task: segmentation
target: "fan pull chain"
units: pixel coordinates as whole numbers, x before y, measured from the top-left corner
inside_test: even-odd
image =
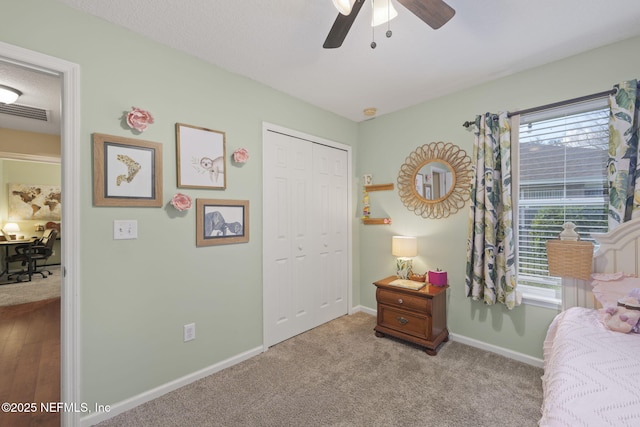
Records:
[[[388,14],[387,19],[388,19],[387,21],[388,27],[386,33],[386,37],[389,38],[392,36],[392,32],[390,28],[390,10],[391,0],[388,0],[387,5],[388,6],[387,9]]]
[[[371,48],[374,49],[378,46],[377,45],[375,41],[375,27],[372,26],[372,41],[370,45]],[[372,2],[372,10],[375,10],[375,0],[371,0]]]

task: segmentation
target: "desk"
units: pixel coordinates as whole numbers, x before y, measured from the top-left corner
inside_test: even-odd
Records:
[[[4,276],[4,275],[9,273],[9,264],[8,260],[10,247],[13,247],[17,245],[33,243],[35,239],[21,239],[23,240],[18,240],[0,241],[0,246],[4,248],[3,269],[0,273],[0,277]]]

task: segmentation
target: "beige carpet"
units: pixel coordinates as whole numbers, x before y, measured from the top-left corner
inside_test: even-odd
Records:
[[[24,282],[4,284],[0,284],[0,307],[12,306],[60,297],[61,293],[60,266],[55,266],[48,269],[52,272],[52,275],[44,279],[38,275],[33,277],[32,282]]]
[[[99,424],[97,426],[311,426],[413,426],[462,427],[537,426],[542,400],[541,369],[452,341],[442,345],[436,357],[427,356],[420,348],[389,338],[376,338],[374,334],[375,317],[362,313],[345,316],[272,347],[267,352],[179,389]],[[152,375],[150,371],[138,373],[141,377]]]

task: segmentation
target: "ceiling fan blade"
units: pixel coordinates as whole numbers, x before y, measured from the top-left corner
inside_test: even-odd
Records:
[[[338,14],[336,19],[323,45],[324,48],[337,48],[341,46],[358,14],[365,0],[356,0],[349,15]]]
[[[401,4],[435,30],[441,27],[451,19],[455,14],[455,10],[443,1],[441,0],[398,0]]]

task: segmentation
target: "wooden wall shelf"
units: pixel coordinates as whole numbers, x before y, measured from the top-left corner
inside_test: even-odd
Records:
[[[363,223],[368,225],[383,224],[387,224],[387,225],[391,224],[391,218],[363,218]]]
[[[390,184],[383,184],[365,185],[364,187],[366,192],[378,191],[382,191],[393,190],[394,188],[394,184],[392,183],[388,183]]]

